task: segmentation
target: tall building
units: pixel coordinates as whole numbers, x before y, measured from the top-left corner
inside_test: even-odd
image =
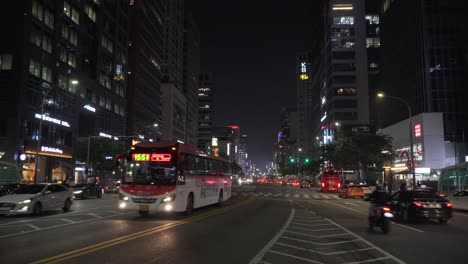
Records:
[[[296,74],[298,78],[296,79],[297,99],[297,113],[298,117],[297,124],[298,125],[296,139],[296,143],[297,147],[301,147],[307,151],[309,151],[312,144],[311,139],[313,135],[312,132],[312,97],[311,92],[312,90],[310,74],[311,58],[311,54],[306,52],[296,54]]]
[[[162,69],[163,77],[163,82],[173,84],[176,89],[182,91],[183,83],[184,36],[184,0],[165,0],[165,13],[163,19],[164,48]]]
[[[213,119],[214,97],[214,83],[212,73],[201,73],[199,76],[198,101],[199,102],[198,119],[198,147],[207,153],[212,153],[211,144],[212,146],[212,137]]]
[[[242,171],[245,173],[247,173],[247,168],[248,170],[247,164],[248,154],[247,147],[248,139],[248,135],[244,134],[242,134],[240,138],[240,142],[238,154],[239,158],[239,160],[238,164],[242,167]]]
[[[468,96],[468,91],[466,87],[466,77],[468,73],[468,64],[466,54],[468,54],[468,25],[465,20],[468,9],[464,1],[445,1],[441,0],[427,1],[417,0],[411,1],[396,0],[385,1],[382,28],[382,47],[386,55],[382,59],[383,91],[389,95],[399,97],[407,101],[411,105],[413,115],[429,112],[443,112],[443,128],[445,141],[458,142],[465,142],[465,136],[468,131],[468,105],[465,100]],[[409,117],[405,106],[397,102],[389,99],[382,102],[380,123],[383,128]],[[465,162],[463,155],[457,162]]]
[[[21,155],[24,167],[23,182],[32,182],[36,173],[37,182],[63,180],[72,177],[75,164],[73,154],[77,137],[125,135],[126,93],[128,34],[128,3],[108,0],[95,1],[45,0],[27,0],[16,2],[5,2],[0,12],[2,32],[10,37],[0,42],[0,86],[2,90],[0,97],[0,151],[4,153],[1,160],[16,161]],[[40,154],[36,161],[36,153]]]
[[[198,95],[199,81],[198,81],[200,70],[200,35],[198,27],[191,14],[187,13],[185,18],[184,33],[184,75],[183,90],[187,100],[186,119],[186,132],[185,143],[195,146],[197,146],[198,140]]]
[[[127,131],[127,135],[135,135],[140,134],[150,139],[155,139],[160,138],[162,126],[161,84],[161,66],[163,61],[164,39],[164,21],[166,9],[164,0],[151,1],[137,0],[133,0],[130,7],[131,29],[129,52],[129,70],[127,102],[128,106]]]
[[[320,98],[323,105],[321,110],[320,127],[324,128],[322,137],[332,141],[334,128],[338,126],[356,131],[361,130],[368,131],[370,127],[369,98],[369,92],[370,78],[376,71],[377,64],[374,60],[380,46],[379,27],[379,14],[373,5],[367,2],[379,2],[371,0],[364,1],[358,0],[330,0],[325,6],[325,34],[322,65],[324,73],[320,82],[321,90]]]
[[[275,149],[274,160],[279,168],[284,168],[286,164],[291,157],[295,157],[296,153],[295,151],[298,149],[297,144],[298,137],[299,123],[298,113],[295,107],[282,107],[280,114],[280,129],[277,135],[277,139],[275,143]]]

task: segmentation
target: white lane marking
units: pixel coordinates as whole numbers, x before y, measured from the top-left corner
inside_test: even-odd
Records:
[[[342,233],[326,235],[319,236],[319,235],[306,234],[298,232],[290,231],[284,231],[287,233],[291,233],[293,234],[305,236],[317,238],[336,237],[336,236],[349,235],[348,233]]]
[[[326,256],[332,255],[336,255],[350,253],[358,252],[363,251],[372,250],[375,248],[371,247],[363,248],[359,249],[343,251],[328,252],[324,252],[316,250],[313,250],[305,248],[292,245],[279,242],[276,243],[276,244],[296,249],[310,252],[315,253],[322,255],[328,255]]]
[[[325,221],[322,217],[322,219],[313,220],[297,219],[293,219],[294,222],[303,223],[312,223],[321,222],[325,222],[326,220]]]
[[[332,242],[328,242],[322,243],[305,240],[289,237],[285,236],[281,236],[281,238],[295,241],[312,244],[317,245],[325,246],[329,245],[333,245],[349,243],[360,241],[359,239],[347,240]]]
[[[6,235],[1,235],[0,238],[2,238],[16,236],[40,231],[53,229],[61,227],[66,226],[83,223],[87,222],[96,221],[96,220],[94,217],[93,219],[83,220],[84,221],[79,221],[72,223],[67,223],[53,226],[42,228],[38,230],[34,230],[21,232],[14,233]],[[115,217],[118,215],[114,215],[110,216],[102,217],[103,218],[110,218]],[[135,213],[133,212],[128,212],[130,213],[125,213],[118,216],[124,215],[133,214]]]
[[[356,206],[360,206],[352,203],[346,202],[344,203],[349,205]]]
[[[59,215],[57,213],[56,215],[44,216],[42,217],[25,220],[21,220],[2,224],[0,224],[0,226],[4,226],[19,223],[24,223],[38,221],[52,220],[49,218],[53,218],[58,216]],[[67,216],[71,214],[79,213],[80,212],[93,210],[110,207],[115,207],[115,205],[110,205],[108,206],[98,207],[87,209],[80,210],[76,211],[71,211],[66,213]],[[63,214],[60,214],[59,216],[63,217]]]
[[[95,217],[99,219],[104,218],[102,216],[98,215],[95,213],[89,213],[88,215]]]
[[[279,238],[286,230],[294,216],[295,210],[296,209],[292,208],[291,213],[289,217],[281,229],[265,247],[259,252],[257,254],[249,263],[250,264],[256,264],[260,262],[263,257],[276,242]]]
[[[42,229],[34,225],[30,224],[26,224],[25,226],[27,226],[31,228],[37,230],[39,230]]]
[[[301,223],[295,222],[290,222],[293,224],[299,225],[312,227],[317,226],[327,226],[332,225],[328,223],[324,224],[315,224],[313,225]]]
[[[295,216],[295,218],[302,219],[318,219],[323,217],[320,216]]]
[[[298,229],[303,230],[311,231],[314,232],[321,231],[336,230],[340,228],[328,228],[316,229],[312,229],[306,228],[296,227],[290,226],[290,228]]]
[[[321,262],[308,259],[292,255],[276,251],[272,250],[268,251],[270,252],[281,255],[296,259],[297,259],[308,262],[312,263],[321,264],[326,264],[322,262]]]
[[[70,223],[76,223],[76,221],[74,221],[67,219],[62,218],[58,220],[64,221]]]
[[[346,264],[355,264],[366,263],[379,261],[387,259],[390,259],[390,257],[379,257],[381,258],[370,259],[362,261],[351,262],[343,263]]]
[[[405,262],[401,260],[387,252],[382,249],[376,245],[366,240],[362,237],[352,232],[346,228],[331,220],[327,218],[326,218],[330,223],[334,224],[350,234],[359,239],[363,242],[369,246],[374,247],[375,249],[389,258],[393,259],[396,262],[402,264],[406,263]],[[364,263],[362,262],[354,262],[357,263]]]
[[[360,214],[365,215],[367,216],[368,214],[361,211],[350,208],[333,203],[325,201],[323,202],[328,203],[332,205],[333,205],[349,210],[354,211]],[[417,232],[424,233],[424,231],[419,229],[414,228],[406,225],[400,224],[394,222],[390,222],[393,224],[409,229]]]

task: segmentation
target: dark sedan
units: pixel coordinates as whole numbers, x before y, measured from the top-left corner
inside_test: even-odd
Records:
[[[86,199],[90,197],[94,197],[101,198],[102,196],[102,189],[98,184],[92,183],[80,183],[76,184],[71,186],[71,187],[73,195],[73,198],[78,199]]]
[[[23,184],[3,184],[5,185],[0,185],[0,196],[3,196],[12,192],[22,185]]]
[[[449,200],[439,196],[433,192],[425,190],[416,189],[414,190],[406,190],[395,193],[391,198],[389,205],[396,216],[397,216],[403,221],[408,221],[412,219],[436,219],[441,223],[446,223],[452,216],[452,205]]]

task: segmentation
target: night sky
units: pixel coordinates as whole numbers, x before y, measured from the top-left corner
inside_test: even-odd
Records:
[[[275,132],[279,128],[280,110],[281,106],[296,106],[296,78],[295,59],[296,53],[311,49],[313,42],[322,38],[317,28],[321,19],[321,10],[317,0],[266,1],[252,0],[229,1],[211,0],[188,0],[186,8],[191,10],[200,28],[201,40],[201,71],[213,72],[215,84],[215,96],[214,121],[216,125],[240,125],[242,135],[247,133],[249,159],[263,169],[267,161],[272,161]]]

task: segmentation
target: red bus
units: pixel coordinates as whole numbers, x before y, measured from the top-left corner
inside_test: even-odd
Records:
[[[339,191],[339,190],[341,186],[340,176],[337,170],[331,169],[325,169],[322,175],[321,192],[330,191]]]
[[[141,142],[132,146],[128,153],[119,159],[118,163],[123,177],[119,192],[119,209],[134,209],[144,216],[152,211],[157,212],[183,212],[190,214],[192,209],[213,204],[220,204],[231,197],[231,180],[229,172],[229,164],[227,160],[209,155],[192,146],[173,142]]]

